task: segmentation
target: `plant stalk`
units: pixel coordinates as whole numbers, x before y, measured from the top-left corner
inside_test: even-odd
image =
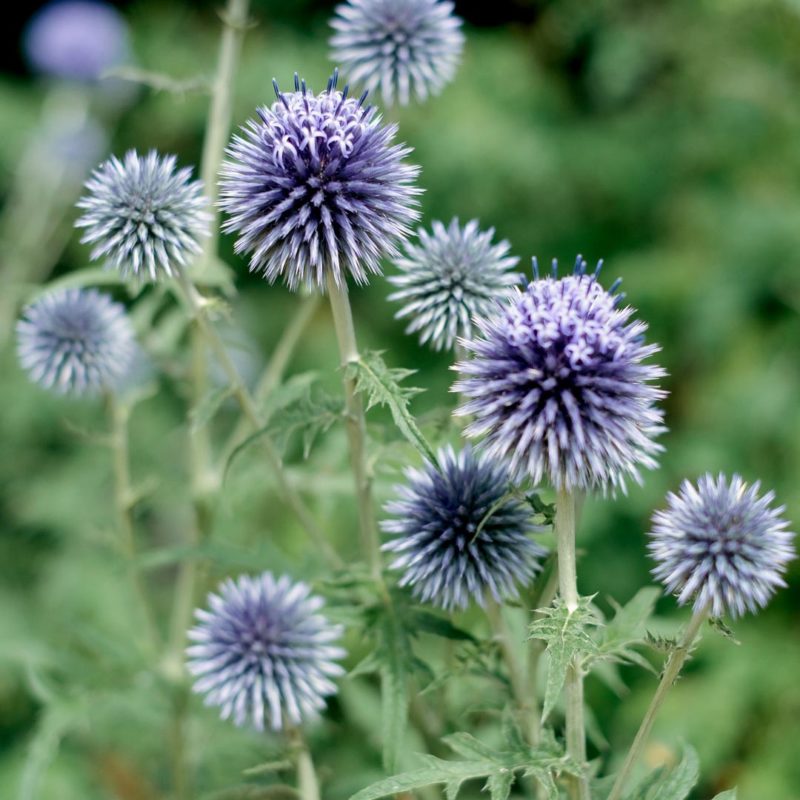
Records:
[[[675,682],[690,652],[702,625],[709,618],[709,606],[707,605],[694,613],[681,638],[680,642],[670,654],[665,665],[661,679],[628,753],[625,761],[616,779],[608,800],[620,800],[626,783],[635,764],[640,757],[650,733],[657,714],[669,690]]]
[[[556,500],[555,529],[557,539],[559,592],[570,614],[575,612],[579,606],[579,597],[577,587],[575,538],[576,507],[574,494],[563,490],[558,490]],[[574,660],[568,667],[565,684],[566,718],[566,738],[567,752],[583,769],[587,762],[584,713],[583,676],[579,665]],[[584,776],[570,778],[570,793],[572,800],[590,800],[588,779]]]
[[[295,752],[299,800],[320,800],[320,790],[315,768],[309,748],[301,732],[296,728],[290,728],[289,733],[289,739]]]
[[[186,302],[206,343],[215,355],[229,382],[232,392],[251,427],[256,431],[262,431],[265,422],[254,399],[244,384],[222,340],[219,336],[209,317],[205,301],[191,282],[182,273],[177,282],[182,296]],[[338,558],[334,553],[324,534],[299,494],[286,476],[281,459],[274,444],[266,433],[261,433],[260,439],[277,480],[280,492],[315,545],[330,559]]]
[[[107,404],[111,427],[110,441],[112,450],[114,481],[114,498],[121,539],[134,592],[145,627],[145,633],[149,648],[154,655],[160,647],[160,638],[146,590],[135,562],[137,552],[133,514],[134,492],[131,481],[129,458],[128,431],[129,409],[112,391],[107,394]]]
[[[355,381],[347,375],[347,366],[360,361],[356,339],[351,308],[346,284],[339,286],[329,271],[327,279],[327,287],[340,354],[340,361],[343,373],[346,413],[346,427],[350,450],[351,464],[355,480],[359,522],[362,545],[373,575],[377,582],[382,583],[382,563],[379,538],[376,527],[372,495],[372,480],[367,462],[366,435],[366,424],[363,403],[356,391]]]

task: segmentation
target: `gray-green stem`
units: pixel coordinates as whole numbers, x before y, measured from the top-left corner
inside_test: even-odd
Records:
[[[345,397],[346,427],[350,450],[351,464],[355,481],[360,533],[364,550],[374,578],[382,584],[382,563],[379,537],[376,529],[372,495],[372,480],[367,462],[366,437],[366,424],[363,403],[356,391],[355,382],[347,373],[348,366],[359,361],[359,357],[351,309],[346,284],[338,285],[330,272],[327,279],[327,287],[339,348]]]
[[[301,732],[293,727],[289,732],[289,738],[295,753],[297,775],[298,793],[301,800],[320,800],[320,791],[316,772],[309,748]]]
[[[257,431],[262,431],[265,423],[254,399],[244,384],[221,338],[218,334],[208,315],[207,304],[191,282],[182,274],[177,284],[206,343],[214,354],[229,383],[233,394],[251,427]],[[281,495],[295,514],[314,544],[326,554],[330,554],[330,546],[311,513],[298,493],[286,476],[281,459],[274,444],[268,435],[262,432],[258,438],[265,451],[276,478]]]
[[[111,427],[110,441],[113,459],[114,485],[114,496],[121,542],[127,561],[126,567],[130,574],[133,589],[145,627],[148,646],[153,654],[158,651],[160,638],[146,590],[142,582],[141,575],[135,564],[137,550],[133,517],[134,492],[131,481],[129,460],[128,431],[129,409],[112,391],[107,396],[107,404]]]
[[[579,608],[579,597],[577,587],[575,537],[575,515],[576,511],[575,496],[571,493],[564,490],[558,490],[556,499],[555,530],[557,539],[559,592],[569,612],[572,613]],[[583,685],[583,675],[579,664],[574,659],[567,670],[565,685],[566,723],[566,738],[567,752],[577,764],[584,768],[587,760],[586,750]],[[570,777],[569,789],[572,800],[590,800],[588,777]]]
[[[705,606],[694,613],[681,638],[680,642],[670,654],[665,665],[661,679],[621,769],[618,774],[608,800],[620,800],[630,773],[641,755],[650,733],[657,714],[669,690],[676,681],[703,624],[709,618],[709,607]]]

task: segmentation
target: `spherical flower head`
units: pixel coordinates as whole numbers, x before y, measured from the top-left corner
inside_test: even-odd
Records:
[[[331,40],[334,60],[341,64],[351,80],[364,85],[370,91],[380,88],[385,104],[390,105],[396,101],[405,106],[413,92],[420,101],[437,94],[452,80],[459,62],[464,42],[461,19],[454,14],[454,3],[441,0],[349,0],[337,6],[331,25],[336,30]]]
[[[104,259],[126,277],[155,280],[165,277],[175,277],[191,258],[201,251],[200,239],[208,235],[210,217],[200,181],[191,181],[191,168],[176,169],[176,156],[161,156],[154,150],[143,156],[131,149],[122,161],[113,156],[94,170],[86,184],[87,193],[77,204],[84,212],[75,225],[86,229],[81,241],[92,245],[91,259]]]
[[[455,366],[462,376],[452,388],[466,399],[455,413],[472,417],[466,434],[485,437],[484,446],[491,455],[507,460],[517,480],[530,479],[535,484],[546,478],[558,490],[623,489],[628,475],[640,482],[639,467],[655,467],[655,454],[662,449],[653,438],[663,431],[663,413],[655,404],[665,393],[648,382],[664,376],[662,368],[642,363],[659,349],[644,342],[645,323],[631,320],[634,309],[621,306],[621,296],[602,288],[595,274],[585,274],[586,263],[579,258],[575,273],[559,279],[555,262],[552,277],[539,278],[534,262],[536,279],[490,316],[474,320],[480,334],[472,341],[461,340],[474,357]]]
[[[372,108],[363,106],[365,95],[359,100],[349,98],[347,86],[342,93],[336,90],[336,72],[324,92],[316,95],[295,77],[295,93],[281,93],[275,83],[278,100],[269,108],[258,108],[259,120],[251,120],[228,149],[229,159],[222,167],[221,204],[230,216],[223,230],[239,234],[235,251],[250,254],[250,268],[272,282],[280,276],[293,291],[301,284],[323,290],[329,273],[338,285],[344,285],[348,272],[358,284],[367,283],[369,273],[380,274],[380,258],[397,253],[396,242],[409,234],[408,225],[418,217],[416,196],[420,192],[413,184],[419,169],[403,162],[410,149],[393,143],[396,125],[384,126]]]
[[[114,7],[106,3],[77,0],[66,2],[52,2],[41,9],[30,19],[23,36],[23,49],[30,64],[36,71],[62,78],[84,81],[93,81],[99,79],[102,73],[123,62],[129,53],[128,30],[124,19]]]
[[[419,332],[422,345],[429,341],[435,350],[453,349],[457,335],[468,339],[472,335],[472,318],[487,315],[521,278],[521,274],[509,272],[518,262],[518,258],[509,256],[510,245],[507,241],[493,242],[494,230],[481,231],[475,219],[462,228],[454,218],[447,228],[439,221],[434,222],[430,233],[422,229],[418,230],[419,244],[406,243],[404,255],[395,261],[402,273],[388,278],[399,290],[389,296],[389,301],[400,301],[406,303],[395,317],[411,319],[405,331],[411,333]]]
[[[297,725],[324,709],[324,698],[337,692],[333,679],[345,671],[335,662],[346,654],[335,643],[343,633],[341,626],[332,624],[319,613],[324,600],[311,594],[307,584],[293,582],[286,576],[275,579],[270,572],[255,577],[244,576],[226,581],[218,594],[209,594],[208,609],[195,611],[198,623],[188,634],[191,644],[187,649],[189,671],[195,678],[194,691],[205,695],[205,704],[220,706],[222,719],[232,718],[237,727],[249,722],[259,730],[269,727],[277,731],[286,724]]]
[[[427,462],[421,470],[410,468],[406,470],[407,484],[395,487],[396,497],[385,506],[391,518],[382,522],[382,530],[394,536],[383,548],[397,556],[391,566],[403,573],[399,585],[410,586],[415,597],[445,609],[466,608],[472,600],[483,606],[490,596],[498,602],[516,596],[519,584],[527,585],[540,568],[540,559],[548,552],[528,538],[535,529],[531,522],[531,511],[516,499],[509,497],[509,476],[506,468],[483,455],[478,457],[468,445],[457,454],[449,446],[438,451],[438,466]]]
[[[694,609],[698,611],[708,606],[712,616],[720,617],[727,612],[736,617],[764,606],[779,586],[786,586],[783,577],[787,563],[796,556],[792,542],[794,534],[786,530],[788,524],[782,517],[784,506],[773,507],[774,492],[759,495],[760,482],[748,486],[738,474],[729,479],[723,475],[705,474],[696,485],[684,480],[678,494],[668,493],[667,508],[654,514],[649,552],[657,564],[652,574],[664,583],[669,591],[676,594],[681,606],[694,597]]]
[[[25,309],[16,329],[19,361],[32,381],[47,389],[63,394],[92,395],[107,390],[114,390],[125,378],[137,353],[133,330],[124,307],[94,289],[68,289],[48,294]]]

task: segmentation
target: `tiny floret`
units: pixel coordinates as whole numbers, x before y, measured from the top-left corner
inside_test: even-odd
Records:
[[[396,497],[385,506],[390,518],[382,522],[382,529],[393,537],[383,548],[396,556],[391,568],[401,571],[400,586],[410,586],[415,597],[447,610],[467,607],[472,600],[483,606],[490,597],[499,602],[515,596],[520,585],[527,586],[540,569],[540,560],[548,552],[528,537],[537,528],[531,524],[531,510],[511,495],[507,469],[467,446],[457,454],[449,446],[440,450],[437,457],[438,466],[429,462],[421,469],[406,469],[407,484],[395,487]]]
[[[621,305],[622,296],[602,288],[595,274],[586,274],[586,262],[579,257],[574,274],[559,278],[555,261],[552,276],[540,277],[534,261],[535,280],[488,316],[475,319],[478,336],[461,342],[473,357],[455,365],[462,377],[452,387],[466,398],[455,413],[473,418],[465,432],[471,437],[484,437],[483,446],[492,456],[507,461],[516,480],[530,480],[536,485],[546,477],[557,490],[624,489],[627,477],[640,481],[640,467],[654,468],[656,454],[662,449],[654,438],[663,431],[663,413],[656,403],[666,394],[650,382],[664,376],[662,368],[642,363],[660,349],[644,342],[645,323],[632,320],[634,309]]]
[[[68,289],[48,294],[25,309],[17,326],[17,346],[20,363],[32,381],[49,390],[64,394],[91,395],[107,390],[113,390],[125,379],[137,353],[133,330],[123,306],[104,294],[92,289]]]
[[[518,258],[508,255],[510,247],[508,241],[493,242],[494,230],[481,231],[475,219],[463,227],[454,218],[446,229],[442,222],[434,221],[431,232],[419,228],[419,244],[406,243],[404,255],[394,261],[402,273],[388,278],[398,289],[388,299],[405,303],[395,317],[409,319],[406,333],[419,333],[420,343],[430,342],[436,350],[453,349],[456,337],[471,338],[473,317],[486,316],[521,280],[522,275],[510,271],[518,262]]]
[[[223,230],[238,233],[235,251],[250,254],[250,268],[272,282],[280,277],[292,291],[302,285],[323,290],[330,274],[338,286],[344,285],[348,272],[359,285],[368,282],[368,274],[381,274],[380,258],[397,254],[397,241],[407,237],[410,223],[418,218],[415,179],[419,170],[403,161],[410,149],[393,143],[397,125],[382,125],[373,108],[364,106],[365,94],[360,99],[348,98],[348,87],[338,92],[335,72],[325,91],[315,95],[295,76],[295,92],[282,93],[275,84],[277,100],[270,108],[258,108],[259,119],[249,121],[241,136],[235,135],[221,174],[221,205],[229,216]]]
[[[200,240],[209,234],[210,217],[200,181],[191,180],[191,168],[176,169],[176,157],[161,156],[154,150],[143,156],[131,149],[121,161],[114,156],[95,169],[86,184],[87,194],[76,204],[84,212],[75,225],[85,229],[81,242],[92,244],[91,256],[92,260],[103,259],[126,277],[155,280],[166,277],[175,277],[201,249]]]
[[[317,715],[325,706],[324,699],[336,692],[335,678],[345,673],[337,662],[346,652],[335,644],[342,634],[342,627],[331,623],[319,613],[324,600],[311,594],[307,584],[293,582],[286,575],[276,579],[266,571],[258,577],[243,576],[225,581],[218,594],[209,594],[208,608],[195,611],[197,624],[188,634],[191,643],[187,650],[189,672],[195,677],[194,690],[205,696],[206,705],[220,706],[222,719],[232,718],[237,726],[252,724],[257,730],[280,729],[286,725],[296,725]]]
[[[682,483],[679,493],[668,493],[667,508],[654,514],[648,549],[657,565],[652,572],[683,605],[693,599],[696,612],[706,607],[714,617],[721,617],[725,612],[737,617],[765,606],[778,587],[786,586],[783,577],[787,563],[795,557],[793,543],[794,533],[787,531],[788,523],[782,518],[785,508],[772,506],[775,498],[773,491],[759,496],[760,483],[746,484],[738,474],[729,479],[721,473],[716,477],[706,474],[694,485],[687,480]]]
[[[454,14],[454,3],[443,0],[349,0],[337,6],[331,25],[336,30],[331,40],[334,60],[341,64],[349,79],[364,86],[370,91],[380,90],[385,103],[391,106],[395,101],[407,105],[413,93],[420,102],[439,93],[453,78],[459,63],[464,43],[461,19]]]

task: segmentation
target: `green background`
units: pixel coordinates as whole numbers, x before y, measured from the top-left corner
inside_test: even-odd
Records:
[[[525,270],[532,254],[570,266],[576,254],[605,261],[604,281],[623,277],[623,289],[663,351],[658,359],[669,371],[663,465],[624,497],[591,499],[585,504],[579,535],[581,592],[625,601],[649,580],[644,536],[650,514],[682,479],[710,471],[737,472],[774,490],[793,521],[800,511],[800,3],[732,0],[649,2],[554,0],[518,6],[517,20],[468,26],[464,61],[453,84],[428,104],[388,110],[421,167],[423,221],[477,218],[509,241]],[[138,625],[114,541],[111,477],[102,404],[53,398],[28,383],[8,345],[2,356],[0,412],[0,797],[145,800],[169,796],[170,685],[138,661]],[[698,747],[704,780],[694,797],[705,798],[739,783],[739,798],[800,799],[800,633],[796,566],[785,589],[763,614],[731,624],[740,645],[709,633],[660,716],[646,759],[653,765],[673,758],[682,740]],[[158,392],[137,405],[131,423],[135,481],[148,489],[136,512],[147,583],[166,624],[175,570],[190,517],[185,425],[185,339],[163,311],[149,339],[160,348]],[[254,449],[232,466],[208,547],[209,583],[241,570],[267,569],[319,581],[325,569],[274,493],[270,473]],[[271,77],[288,87],[295,69],[320,89],[329,71],[326,4],[255,2],[235,93],[235,123],[242,123],[272,97]],[[378,686],[370,679],[346,680],[325,721],[309,732],[328,798],[343,798],[380,775]],[[126,7],[138,67],[184,80],[211,74],[216,60],[218,21],[209,5],[141,1]],[[142,88],[122,110],[93,99],[96,112],[112,129],[111,151],[160,149],[191,165],[199,161],[208,98],[201,92],[173,93]],[[351,292],[360,342],[385,352],[387,363],[419,370],[412,382],[428,390],[412,404],[427,419],[441,419],[452,378],[449,357],[419,346],[393,317],[385,279]],[[227,786],[272,782],[241,771],[269,758],[280,740],[235,730],[194,699],[188,717],[188,747],[196,797],[224,797]],[[359,545],[341,432],[333,429],[318,441],[307,463],[295,443],[287,455],[341,553],[355,560]],[[223,256],[235,267],[239,296],[231,300],[230,329],[247,343],[243,362],[253,368],[266,361],[299,298],[250,276],[223,236]],[[9,189],[55,86],[11,72],[0,80],[0,181]],[[626,670],[630,693],[621,699],[595,678],[587,684],[597,728],[616,750],[626,747],[655,685],[652,675]],[[316,371],[331,391],[338,391],[337,359],[327,309],[320,307],[299,346],[289,373]],[[502,705],[499,687],[467,677],[454,686],[448,728],[491,729],[489,707]],[[371,415],[381,501],[412,452],[398,443],[386,417]],[[48,241],[54,276],[88,266],[88,251],[68,232],[75,213],[68,209]],[[23,185],[35,199],[23,222],[8,224],[16,194],[6,203],[3,253],[26,262],[17,245],[38,220],[35,186]],[[665,631],[688,616],[664,598]],[[226,406],[214,426],[222,438],[236,417]],[[407,764],[426,746],[410,733]],[[438,644],[422,639],[419,650],[436,661]],[[478,613],[457,618],[477,631],[484,623]],[[351,667],[365,644],[351,633]],[[2,293],[18,297],[5,272]]]

